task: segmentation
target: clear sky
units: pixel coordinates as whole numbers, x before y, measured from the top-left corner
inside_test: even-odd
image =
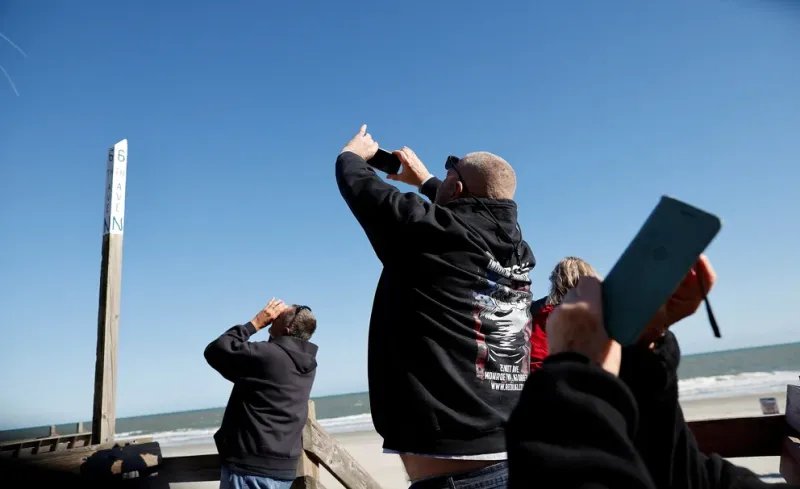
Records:
[[[318,317],[319,368],[315,396],[366,390],[366,328],[380,264],[337,191],[333,174],[336,154],[363,122],[385,149],[409,145],[441,177],[446,156],[484,149],[504,156],[517,170],[521,226],[539,262],[532,275],[537,295],[545,295],[549,270],[563,255],[579,255],[606,273],[662,195],[668,193],[722,216],[725,226],[708,252],[721,278],[711,298],[725,338],[714,339],[703,312],[675,328],[688,353],[800,340],[797,317],[800,179],[800,12],[780,1],[528,2],[442,1],[369,2],[141,1],[137,2],[13,0],[0,4],[0,31],[25,51],[27,58],[0,38],[0,61],[19,92],[0,77],[0,352],[4,373],[0,381],[0,428],[91,418],[106,150],[122,138],[130,140],[119,353],[118,416],[225,405],[230,387],[202,358],[204,346],[231,325],[249,320],[272,296],[312,306]]]

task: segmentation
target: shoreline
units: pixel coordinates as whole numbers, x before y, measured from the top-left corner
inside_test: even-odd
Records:
[[[384,489],[406,489],[409,484],[398,455],[382,454],[382,438],[372,429],[359,431],[331,433],[338,443],[354,456],[360,463]],[[689,421],[738,417],[762,416],[759,397],[775,397],[783,415],[786,401],[786,391],[782,392],[768,392],[756,395],[745,395],[732,397],[689,400],[681,402],[685,417]],[[767,482],[782,482],[779,473],[779,456],[730,459],[733,463],[746,467],[758,474]],[[210,454],[217,452],[213,442],[161,447],[163,456],[168,457]],[[341,485],[326,469],[320,468],[321,483],[328,489],[343,489]],[[218,487],[218,482],[179,484],[175,486],[183,488],[209,489]]]

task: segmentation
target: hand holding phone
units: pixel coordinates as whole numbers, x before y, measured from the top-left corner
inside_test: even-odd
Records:
[[[398,181],[417,188],[421,187],[423,184],[431,175],[424,164],[412,149],[404,146],[401,150],[394,151],[393,154],[397,156],[401,164],[402,172],[395,174],[388,174],[387,179],[393,181]]]
[[[367,163],[374,168],[391,175],[399,173],[401,167],[401,163],[398,157],[392,153],[379,148],[373,157],[366,161]]]

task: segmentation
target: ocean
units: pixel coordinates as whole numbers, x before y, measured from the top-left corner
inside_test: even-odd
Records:
[[[679,370],[680,380],[680,394],[682,400],[733,397],[784,392],[788,383],[800,383],[800,343],[787,344],[684,356]],[[221,422],[224,407],[189,411],[124,418],[117,419],[117,438],[122,439],[150,436],[165,446],[212,443],[212,437]],[[332,433],[355,432],[372,430],[368,393],[363,392],[315,398],[316,412],[321,425]],[[0,432],[0,441],[34,438],[47,435],[50,427],[35,427]],[[75,424],[56,426],[60,434],[75,433]],[[91,428],[91,422],[83,424],[87,430]]]

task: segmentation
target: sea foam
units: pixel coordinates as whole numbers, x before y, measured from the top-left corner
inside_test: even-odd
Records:
[[[785,392],[787,383],[799,384],[800,371],[776,371],[774,372],[755,372],[692,378],[679,381],[680,399],[684,401],[722,398]],[[218,428],[205,428],[201,429],[187,429],[149,433],[138,431],[117,434],[117,440],[131,439],[144,436],[151,437],[164,446],[174,446],[213,443],[213,435]],[[320,424],[331,433],[349,433],[369,431],[374,429],[370,413],[360,414],[319,420]]]

